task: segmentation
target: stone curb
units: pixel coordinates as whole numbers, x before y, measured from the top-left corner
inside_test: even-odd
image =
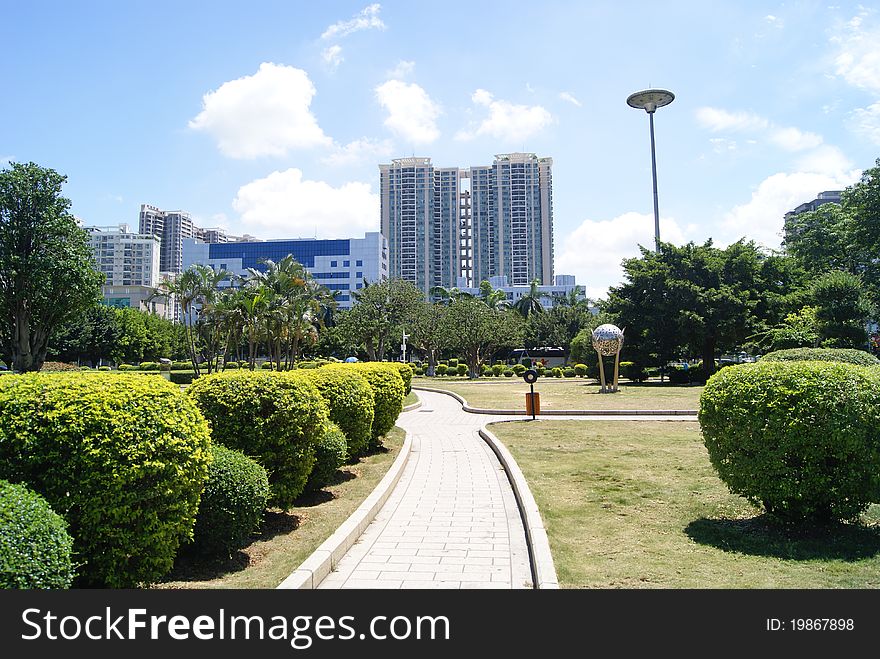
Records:
[[[405,412],[412,411],[421,407],[422,406],[422,402],[421,400],[417,401],[417,402],[407,406],[402,409],[402,413]]]
[[[540,417],[547,416],[652,416],[698,416],[698,410],[543,410],[536,416]],[[509,410],[478,408],[470,406],[464,398],[453,392],[445,390],[413,385],[413,389],[428,391],[450,395],[461,403],[464,411],[477,414],[508,416],[526,416],[525,409]]]
[[[535,589],[560,589],[547,535],[537,504],[517,463],[504,444],[484,426],[478,432],[497,456],[509,479],[523,520],[533,575]]]
[[[412,435],[408,433],[399,454],[389,470],[365,500],[332,535],[328,538],[285,579],[275,588],[280,589],[315,589],[338,563],[363,533],[387,500],[400,479],[411,452]]]

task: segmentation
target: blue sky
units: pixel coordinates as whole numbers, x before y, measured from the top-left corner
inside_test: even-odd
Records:
[[[591,2],[541,1],[352,2],[94,1],[2,1],[0,78],[5,92],[0,108],[0,161],[33,161],[66,174],[74,213],[90,225],[135,224],[140,203],[190,211],[201,224],[266,238],[355,236],[378,228],[378,163],[409,155],[428,156],[440,167],[490,164],[495,154],[522,150],[553,158],[556,273],[574,273],[594,298],[620,280],[620,260],[654,243],[648,117],[624,103],[628,94],[651,86],[673,90],[677,99],[655,115],[662,239],[678,243],[712,237],[720,246],[744,236],[776,248],[784,212],[820,192],[850,185],[880,154],[880,11],[842,2]]]

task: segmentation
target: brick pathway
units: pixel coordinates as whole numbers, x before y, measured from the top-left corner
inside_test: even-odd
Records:
[[[385,505],[358,541],[318,588],[531,588],[532,581],[525,535],[512,489],[497,458],[477,433],[487,417],[463,412],[459,403],[448,395],[419,391],[422,408],[401,415],[397,424],[413,435],[412,452],[400,481]]]

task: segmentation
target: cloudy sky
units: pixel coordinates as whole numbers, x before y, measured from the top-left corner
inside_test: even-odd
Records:
[[[650,2],[533,0],[417,2],[196,1],[0,0],[3,100],[0,104],[0,163],[33,161],[66,174],[74,213],[90,225],[136,224],[140,203],[190,211],[201,224],[266,238],[359,236],[379,227],[378,164],[400,156],[428,156],[439,166],[490,165],[495,154],[522,150],[553,158],[556,273],[574,274],[595,298],[620,281],[620,260],[654,244],[648,117],[624,103],[629,93],[652,86],[673,90],[677,99],[655,115],[662,239],[678,243],[711,238],[721,246],[744,236],[778,248],[784,212],[824,191],[849,186],[880,154],[880,11],[845,2]]]

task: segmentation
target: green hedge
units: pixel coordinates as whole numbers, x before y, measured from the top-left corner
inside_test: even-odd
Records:
[[[150,361],[141,362],[138,366],[139,370],[144,371],[155,371],[159,370],[159,366],[160,366],[158,362]]]
[[[270,505],[288,508],[302,492],[315,461],[315,446],[328,420],[328,408],[316,386],[308,376],[298,372],[281,373],[262,371],[230,371],[199,377],[185,392],[194,400],[210,423],[214,441],[230,448],[235,448],[255,457],[268,470],[271,489]]]
[[[387,363],[377,362],[361,362],[335,366],[334,368],[350,369],[364,376],[373,390],[374,398],[374,418],[372,428],[371,446],[378,447],[381,443],[380,438],[389,432],[394,426],[403,406],[404,392],[404,384],[398,369],[394,366]]]
[[[134,374],[79,373],[30,374],[0,379],[0,478],[27,483],[69,522],[76,554],[85,563],[79,573],[86,584],[129,588],[159,578],[170,569],[180,543],[190,537],[209,462],[209,427],[193,403],[165,379]]]
[[[68,589],[73,581],[75,569],[71,557],[73,541],[68,532],[66,521],[52,509],[44,498],[21,484],[13,484],[0,479],[0,589]]]
[[[620,371],[620,376],[633,381],[643,382],[647,379],[647,375],[644,369],[640,365],[630,361],[621,361],[619,365]]]
[[[761,361],[769,362],[790,361],[823,361],[847,363],[866,366],[880,365],[880,361],[873,355],[863,350],[831,348],[797,348],[774,351],[762,356]]]
[[[348,459],[347,439],[341,428],[331,421],[316,445],[316,461],[307,482],[305,490],[309,492],[318,490],[331,483],[337,470],[345,464]]]
[[[196,379],[195,371],[189,370],[191,371],[171,371],[169,374],[169,378],[170,382],[180,385],[187,384],[191,384]]]
[[[305,371],[308,377],[312,379],[328,406],[330,420],[338,425],[347,438],[349,457],[360,457],[368,451],[371,442],[375,403],[373,389],[365,376],[343,366],[329,364],[321,368]]]
[[[209,468],[207,481],[202,496],[193,532],[193,551],[208,556],[231,556],[233,552],[245,546],[253,533],[260,525],[270,492],[267,472],[262,466],[241,452],[214,443],[210,449],[213,460]]]
[[[191,361],[173,361],[170,367],[170,371],[188,370],[192,370],[193,366]]]
[[[744,496],[779,518],[790,522],[809,521],[854,520],[871,502],[880,501],[880,371],[848,364],[807,361],[794,363],[764,362],[727,367],[711,376],[701,396],[699,418],[711,462],[731,491]]]

